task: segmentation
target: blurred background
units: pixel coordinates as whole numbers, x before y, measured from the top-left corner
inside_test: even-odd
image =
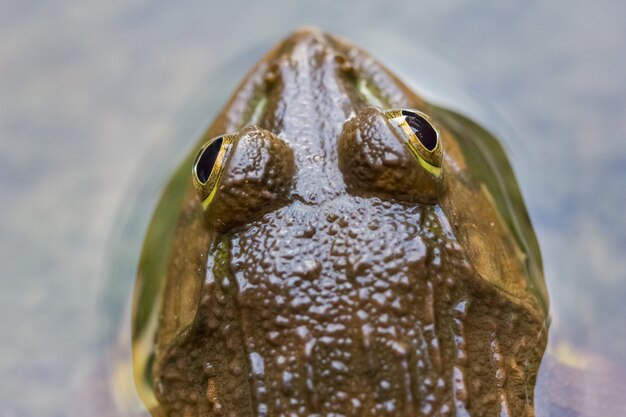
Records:
[[[173,2],[136,0],[97,2],[3,0],[0,4],[0,313],[0,417],[65,416],[83,399],[80,393],[92,382],[97,362],[115,340],[131,291],[142,238],[164,181],[190,149],[250,66],[270,47],[300,25],[314,25],[344,37],[365,48],[429,98],[470,115],[503,138],[540,240],[551,301],[552,322],[549,352],[567,358],[595,357],[615,370],[626,366],[626,133],[626,2],[565,0],[511,2],[450,0],[427,3],[413,1],[223,2]],[[588,379],[581,405],[592,410],[596,395],[607,388]]]

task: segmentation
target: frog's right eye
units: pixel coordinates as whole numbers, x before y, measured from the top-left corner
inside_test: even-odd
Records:
[[[350,192],[365,195],[376,195],[397,200],[427,204],[435,203],[443,191],[444,180],[442,163],[443,151],[438,132],[425,114],[408,110],[390,110],[384,113],[380,108],[370,107],[363,110],[345,123],[338,142],[339,163]]]
[[[286,143],[271,132],[254,126],[250,126],[233,135],[220,136],[209,141],[200,149],[193,165],[193,182],[207,219],[211,225],[220,230],[251,221],[256,217],[271,210],[286,201],[293,179],[295,168],[292,151]]]
[[[195,159],[193,166],[193,182],[198,194],[204,208],[207,208],[213,199],[216,193],[218,184],[224,167],[225,161],[232,146],[235,135],[226,135],[214,138],[208,141],[199,151]]]

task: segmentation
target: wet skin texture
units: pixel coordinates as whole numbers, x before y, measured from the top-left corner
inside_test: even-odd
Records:
[[[162,298],[153,370],[155,391],[162,409],[169,416],[533,416],[533,386],[546,339],[546,309],[539,290],[531,285],[520,248],[487,191],[468,166],[456,135],[434,116],[433,109],[366,53],[338,39],[314,30],[299,30],[280,44],[252,69],[204,138],[230,133],[237,135],[223,171],[215,198],[205,211],[190,183],[174,237]],[[412,108],[432,116],[443,140],[443,177],[429,177],[384,115],[385,109]]]

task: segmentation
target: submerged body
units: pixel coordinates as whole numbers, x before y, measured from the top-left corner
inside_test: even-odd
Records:
[[[204,147],[194,166],[193,182],[187,164],[171,183],[159,211],[179,214],[174,227],[148,238],[147,244],[165,246],[155,253],[167,255],[159,268],[140,267],[134,338],[154,342],[153,358],[138,356],[140,378],[148,380],[157,401],[151,404],[154,415],[187,416],[534,416],[533,388],[546,341],[547,303],[537,245],[509,166],[494,138],[464,118],[423,101],[369,55],[345,42],[313,30],[300,30],[284,41],[253,68],[203,139],[220,138]]]

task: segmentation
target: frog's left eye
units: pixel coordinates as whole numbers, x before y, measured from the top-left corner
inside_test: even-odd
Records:
[[[193,165],[193,182],[204,208],[207,208],[213,199],[216,193],[218,184],[227,158],[235,137],[235,135],[226,135],[214,138],[207,142],[199,151]]]
[[[391,110],[384,113],[390,122],[399,132],[399,136],[405,138],[405,143],[412,153],[422,166],[432,174],[438,176],[441,174],[441,170],[443,155],[441,141],[438,132],[426,114],[413,110]]]

